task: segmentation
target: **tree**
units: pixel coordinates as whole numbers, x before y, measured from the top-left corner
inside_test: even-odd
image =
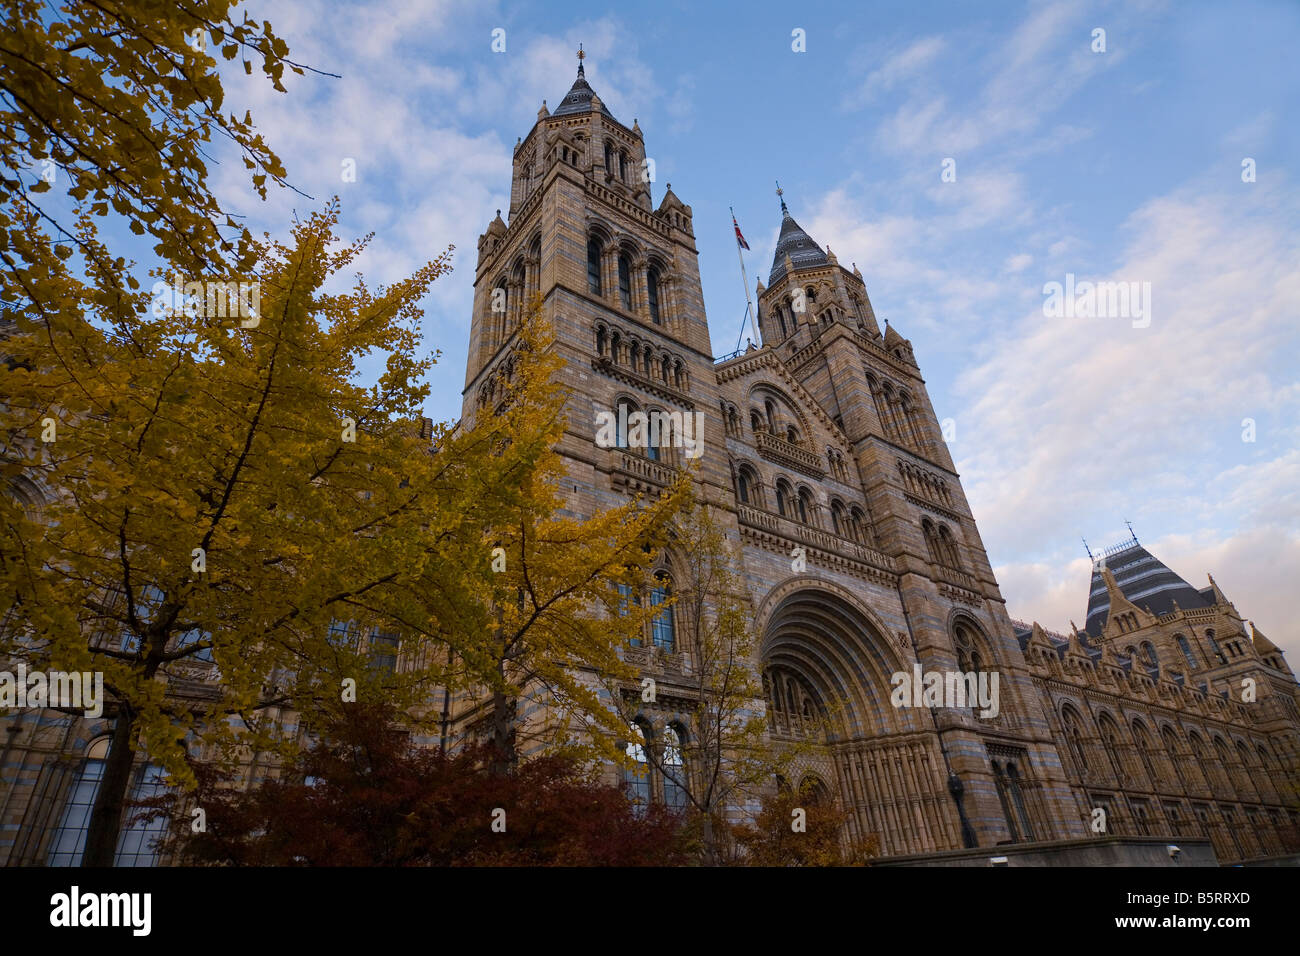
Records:
[[[533,363],[520,363],[513,373],[502,405],[487,420],[488,434],[510,439],[512,450],[519,435],[528,435],[547,454],[527,458],[538,465],[502,498],[502,522],[494,527],[492,542],[496,565],[490,577],[490,601],[495,617],[490,637],[465,664],[468,671],[485,684],[491,696],[490,727],[495,750],[493,769],[502,774],[518,760],[519,699],[526,696],[545,711],[531,722],[530,732],[550,743],[569,742],[580,727],[593,750],[612,754],[607,742],[618,721],[599,697],[600,684],[591,674],[631,676],[632,671],[619,656],[630,634],[638,633],[650,609],[621,609],[619,586],[640,578],[672,521],[688,500],[690,476],[684,472],[674,486],[655,499],[636,498],[582,520],[565,517],[559,487],[567,466],[554,450],[564,433],[563,390],[555,375],[563,359],[550,348],[552,339],[535,337],[541,303],[533,301],[520,332],[523,352],[537,356]]]
[[[872,838],[860,843],[845,844],[843,836],[849,816],[841,808],[818,796],[809,781],[796,792],[785,787],[764,795],[760,811],[754,820],[733,828],[733,835],[742,852],[741,859],[747,866],[818,866],[859,865],[879,853],[878,843]]]
[[[488,632],[486,530],[500,523],[500,504],[546,455],[545,441],[521,432],[504,452],[486,433],[420,426],[428,358],[420,356],[418,301],[447,264],[444,256],[388,289],[372,291],[359,278],[352,291],[327,295],[322,286],[363,251],[365,239],[332,251],[335,207],[296,226],[292,244],[257,242],[263,307],[254,326],[214,321],[200,308],[153,314],[139,295],[100,304],[111,320],[99,323],[62,313],[57,322],[21,316],[5,347],[12,361],[0,370],[7,484],[48,489],[44,507],[0,495],[0,591],[12,606],[0,650],[36,668],[103,672],[115,729],[87,838],[86,863],[111,864],[136,737],[182,784],[190,781],[182,739],[190,734],[216,746],[285,747],[279,708],[307,710],[345,694],[384,693],[399,703],[417,699],[446,678],[441,665],[448,645],[474,661],[478,636]],[[366,634],[401,634],[403,665],[390,671],[371,668]],[[370,389],[354,381],[361,358],[386,355],[386,369]],[[177,679],[200,680],[203,690],[184,698],[172,693]],[[546,414],[511,419],[519,430]],[[42,442],[43,422],[54,422],[53,440]]]
[[[504,775],[490,773],[491,742],[453,754],[417,746],[402,727],[408,720],[384,702],[344,707],[331,717],[315,745],[298,755],[279,777],[248,791],[232,787],[217,768],[199,764],[194,802],[203,810],[203,827],[196,833],[188,799],[173,793],[150,801],[141,817],[162,813],[173,820],[168,845],[182,863],[201,864],[296,866],[541,865],[590,866],[676,865],[687,861],[686,842],[678,817],[662,808],[647,816],[636,816],[620,789],[595,783],[573,755],[555,754],[532,760]]]
[[[645,761],[656,774],[678,787],[699,828],[704,861],[712,866],[725,862],[730,855],[728,813],[754,803],[771,788],[777,776],[812,747],[812,743],[775,743],[768,737],[762,683],[758,671],[759,644],[752,628],[753,613],[750,598],[737,571],[739,561],[713,508],[705,502],[691,507],[674,524],[671,546],[679,571],[673,578],[676,630],[683,638],[684,674],[671,680],[690,697],[691,727],[678,755],[672,748],[643,743]],[[616,706],[623,737],[643,703],[642,691],[612,679],[609,694]],[[652,667],[645,671],[663,681],[663,674]]]
[[[197,0],[184,4],[159,4],[141,0],[100,0],[94,3],[63,3],[57,10],[39,0],[11,0],[0,15],[0,162],[7,172],[0,177],[0,297],[42,315],[66,311],[77,302],[65,300],[74,251],[80,254],[86,272],[104,288],[123,291],[139,287],[128,262],[94,242],[95,221],[113,215],[123,218],[134,234],[152,237],[156,255],[191,279],[214,278],[232,270],[241,274],[256,261],[251,235],[215,198],[207,184],[208,147],[214,139],[244,162],[256,192],[265,199],[267,179],[285,185],[285,170],[245,114],[243,120],[226,112],[216,52],[225,60],[240,58],[248,74],[256,67],[281,91],[284,68],[303,73],[269,23],[236,18],[232,0]]]

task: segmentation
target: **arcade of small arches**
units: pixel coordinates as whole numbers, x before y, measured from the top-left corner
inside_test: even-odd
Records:
[[[691,384],[690,374],[682,358],[659,346],[654,345],[634,333],[630,334],[603,321],[596,324],[594,332],[594,345],[597,358],[629,371],[634,374],[680,391],[689,391]]]
[[[838,303],[833,284],[824,281],[803,287],[801,297],[792,291],[783,293],[780,297],[766,305],[768,321],[763,323],[764,331],[773,344],[780,344],[792,336],[800,325],[828,326],[837,321],[846,321],[851,316],[857,328],[865,333],[869,331],[868,317],[863,298],[853,291],[847,292],[848,312]]]
[[[867,378],[877,416],[887,437],[896,443],[914,450],[923,450],[926,446],[924,438],[926,431],[913,398],[907,389],[868,373]]]
[[[516,368],[516,359],[513,354],[509,354],[497,363],[495,367],[485,375],[477,393],[477,405],[479,409],[489,408],[498,409],[505,400]]]
[[[501,273],[491,287],[485,303],[486,313],[483,326],[487,331],[487,345],[493,348],[500,345],[522,322],[525,301],[537,294],[540,286],[541,240],[540,234],[534,234],[527,246],[527,252],[521,252],[516,255],[506,270]]]
[[[945,523],[937,523],[927,517],[922,519],[921,528],[931,563],[954,570],[963,571],[964,567],[956,538]]]
[[[671,416],[676,415],[684,421],[690,413],[671,412],[655,404],[644,405],[627,394],[619,394],[608,410],[614,416],[615,430],[615,440],[614,447],[628,454],[634,454],[656,463],[675,468],[684,465],[681,434]],[[631,423],[633,414],[646,414],[645,441],[638,444],[630,443],[629,434],[635,427]],[[693,435],[692,440],[699,440],[699,436]]]
[[[777,475],[770,493],[753,463],[742,461],[734,465],[734,480],[736,497],[739,504],[770,512],[817,530],[828,530],[839,536],[870,548],[879,548],[879,543],[874,526],[865,509],[860,504],[846,504],[839,496],[831,495],[824,517],[823,509],[807,483],[793,481],[785,475]]]
[[[1154,721],[1154,733],[1143,716],[1132,716],[1125,720],[1107,708],[1093,711],[1071,700],[1059,705],[1059,715],[1067,747],[1077,778],[1086,784],[1114,786],[1119,789],[1155,792],[1186,792],[1207,785],[1214,793],[1253,800],[1268,796],[1272,778],[1285,772],[1282,759],[1266,740],[1235,737],[1231,747],[1221,731],[1163,720]]]

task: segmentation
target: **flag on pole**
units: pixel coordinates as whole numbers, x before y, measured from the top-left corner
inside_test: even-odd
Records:
[[[739,227],[733,212],[733,224],[738,245],[746,250],[750,250],[750,247],[744,237]]]

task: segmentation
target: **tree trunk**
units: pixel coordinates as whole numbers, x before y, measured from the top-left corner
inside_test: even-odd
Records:
[[[494,751],[491,770],[494,775],[503,776],[510,772],[517,761],[515,723],[517,701],[500,690],[493,690],[493,735]]]
[[[119,705],[109,750],[90,819],[82,861],[83,866],[113,867],[120,832],[125,798],[129,784],[133,757],[131,746],[135,736],[136,716],[132,708],[124,702]]]

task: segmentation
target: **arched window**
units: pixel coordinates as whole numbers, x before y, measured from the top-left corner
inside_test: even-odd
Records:
[[[786,439],[789,444],[795,445],[799,445],[799,436],[796,428],[792,425],[787,425],[786,432]]]
[[[71,786],[56,828],[51,838],[45,862],[47,866],[79,866],[82,860],[91,814],[103,774],[110,741],[110,737],[101,737],[90,744]],[[147,867],[157,865],[157,852],[153,845],[161,837],[169,822],[163,817],[144,823],[131,821],[135,811],[127,807],[124,811],[113,866],[124,867]],[[164,773],[158,766],[146,765],[135,772],[133,785],[127,799],[132,803],[163,794]]]
[[[599,326],[596,332],[596,347],[598,355],[603,358],[606,357],[607,339],[607,334],[604,326]]]
[[[775,316],[780,328],[781,338],[784,339],[788,334],[788,333],[782,309],[779,306],[774,308]]]
[[[615,417],[616,441],[616,448],[628,449],[628,422],[633,414],[640,411],[636,403],[623,398],[612,410]],[[627,413],[623,413],[625,407]]]
[[[941,525],[939,529],[940,551],[947,558],[944,562],[951,568],[959,570],[963,567],[955,539],[946,525]]]
[[[666,606],[657,612],[651,622],[651,636],[653,646],[662,648],[670,653],[675,652],[675,628],[674,607]],[[671,579],[662,572],[656,575],[655,583],[651,590],[651,607],[659,607],[669,600],[671,593]]]
[[[791,517],[791,492],[789,486],[784,480],[779,480],[776,485],[776,496],[777,510],[780,515],[784,517]]]
[[[1098,721],[1103,745],[1115,776],[1116,780],[1122,784],[1126,779],[1119,753],[1119,729],[1108,715],[1102,714]]]
[[[604,146],[604,163],[607,173],[611,175],[615,173],[614,164],[614,156],[612,147],[610,143],[606,142]]]
[[[1227,664],[1227,658],[1217,641],[1213,630],[1206,630],[1205,635],[1210,644],[1213,651],[1219,663],[1222,664]]]
[[[671,724],[665,728],[662,756],[662,764],[664,771],[664,803],[669,807],[676,809],[684,808],[687,804],[686,769],[682,751],[684,732],[677,724]]]
[[[810,524],[810,517],[813,513],[813,504],[811,494],[808,489],[804,488],[799,491],[797,500],[798,514],[799,520],[805,524]]]
[[[775,408],[775,404],[771,399],[765,401],[764,405],[766,416],[767,430],[773,435],[777,434]]]
[[[1159,661],[1152,643],[1148,641],[1144,641],[1141,646],[1144,653],[1146,654],[1150,667],[1158,669],[1159,665]]]
[[[931,562],[937,564],[942,563],[937,531],[933,523],[928,518],[922,519],[922,530],[928,553]]]
[[[659,301],[659,273],[657,268],[651,267],[647,273],[646,289],[651,319],[656,324],[661,324]]]
[[[589,292],[595,295],[602,295],[601,263],[603,250],[601,241],[593,236],[588,242],[587,253],[587,268]]]
[[[645,748],[649,738],[649,728],[639,721],[629,724],[630,735],[625,747],[625,752],[630,764],[625,770],[625,779],[629,799],[640,814],[644,813],[650,802],[651,796],[649,765]]]
[[[622,355],[621,336],[618,331],[611,332],[611,360],[616,364],[620,362]]]
[[[1191,670],[1198,670],[1198,664],[1188,641],[1183,635],[1179,634],[1175,638],[1182,653]]]
[[[860,544],[875,546],[871,527],[862,509],[855,506],[850,510],[850,529],[851,537]]]
[[[1181,765],[1181,754],[1176,733],[1171,726],[1166,725],[1161,728],[1161,736],[1166,756],[1173,766],[1181,788],[1186,789],[1186,782],[1183,776]]]
[[[1081,776],[1086,776],[1089,769],[1081,727],[1081,719],[1072,708],[1067,707],[1062,710],[1062,718],[1069,748],[1079,770]]]
[[[750,504],[750,481],[748,473],[746,469],[742,468],[737,471],[737,496],[740,503],[745,504]]]
[[[631,292],[630,262],[626,255],[619,255],[617,264],[618,274],[618,284],[620,300],[624,309],[630,312],[632,307]]]
[[[843,511],[843,507],[837,500],[831,503],[831,511],[832,529],[836,535],[844,535],[846,531],[845,521]]]
[[[754,433],[764,431],[762,415],[756,410],[751,410],[751,428]]]
[[[1152,746],[1150,737],[1145,728],[1139,721],[1134,721],[1131,727],[1135,741],[1139,757],[1153,787],[1158,788],[1162,781],[1156,770],[1151,757]]]

